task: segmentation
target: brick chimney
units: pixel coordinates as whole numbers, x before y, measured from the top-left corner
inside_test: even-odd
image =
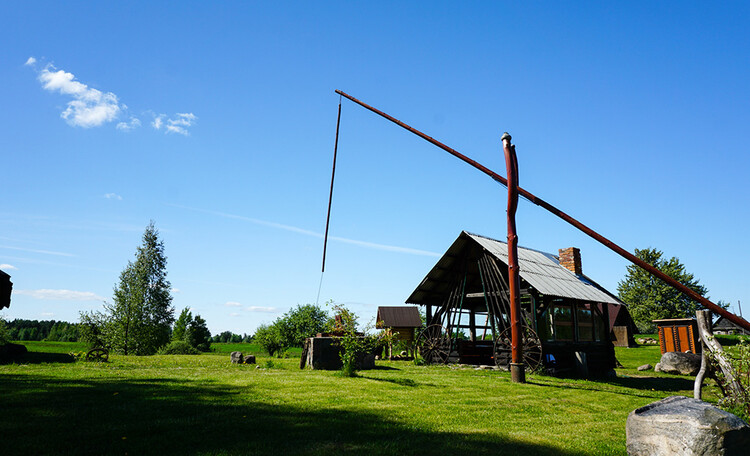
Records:
[[[582,275],[582,267],[581,262],[580,249],[573,247],[562,249],[559,250],[559,261],[561,265],[571,271],[577,275]]]

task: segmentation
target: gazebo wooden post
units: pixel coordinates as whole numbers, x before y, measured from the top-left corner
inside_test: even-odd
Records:
[[[516,383],[525,383],[525,366],[523,362],[523,348],[521,327],[520,294],[520,284],[517,247],[518,239],[516,232],[515,215],[518,202],[518,166],[515,146],[511,144],[511,135],[506,132],[501,138],[505,157],[507,172],[508,203],[507,216],[508,233],[507,237],[508,243],[508,265],[510,301],[511,347],[511,361],[510,366],[511,380]]]

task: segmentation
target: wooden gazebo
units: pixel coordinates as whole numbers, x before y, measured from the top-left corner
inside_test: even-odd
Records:
[[[506,368],[510,362],[511,348],[509,316],[508,267],[508,249],[506,243],[463,231],[405,302],[425,306],[427,325],[419,340],[422,356],[429,362],[456,362],[478,364],[494,364]],[[524,363],[530,368],[543,367],[555,373],[571,371],[584,375],[597,375],[609,372],[616,364],[610,332],[610,313],[624,307],[623,303],[582,273],[579,249],[560,250],[560,256],[518,247],[523,335]]]

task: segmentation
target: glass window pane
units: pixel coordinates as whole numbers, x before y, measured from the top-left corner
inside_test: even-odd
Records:
[[[554,307],[554,332],[555,340],[573,340],[574,336],[572,317],[572,307],[563,305]]]

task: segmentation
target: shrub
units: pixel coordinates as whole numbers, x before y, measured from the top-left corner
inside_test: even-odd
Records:
[[[164,346],[158,351],[158,354],[163,355],[190,355],[199,354],[199,351],[183,340],[175,340]]]
[[[10,335],[6,328],[4,319],[0,317],[0,345],[4,345],[10,342],[11,340]]]
[[[731,365],[743,390],[743,394],[734,394],[732,388],[722,387],[725,397],[719,401],[719,406],[724,409],[748,422],[750,421],[750,345],[747,340],[740,340],[738,344],[726,348],[727,359]],[[720,371],[716,373],[718,374],[720,385],[724,379]]]

